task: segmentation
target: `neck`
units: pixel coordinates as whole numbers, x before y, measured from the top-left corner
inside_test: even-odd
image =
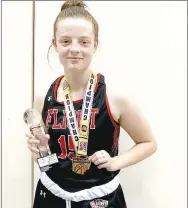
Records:
[[[65,75],[66,79],[69,84],[71,91],[72,92],[76,92],[85,90],[85,88],[87,84],[89,77],[91,73],[91,70],[88,69],[83,72],[78,73],[72,72],[74,73],[70,72],[66,72],[65,70]]]

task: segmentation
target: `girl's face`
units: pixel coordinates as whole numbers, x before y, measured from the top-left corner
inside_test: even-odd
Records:
[[[68,72],[71,70],[78,71],[82,71],[87,70],[92,60],[93,54],[95,51],[97,47],[97,43],[95,40],[94,29],[92,23],[82,18],[66,18],[68,19],[60,20],[57,24],[57,29],[55,38],[53,41],[54,46],[59,55],[59,59],[65,70]]]

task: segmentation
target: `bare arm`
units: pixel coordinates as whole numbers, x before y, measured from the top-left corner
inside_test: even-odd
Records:
[[[121,126],[130,136],[135,143],[135,144],[130,150],[125,153],[114,158],[117,164],[117,169],[121,169],[135,164],[145,159],[151,155],[156,151],[157,147],[157,145],[153,134],[148,122],[146,120],[141,112],[136,105],[131,102],[131,101],[124,97],[120,97],[118,100],[117,104],[119,113],[119,122]]]
[[[110,157],[109,153],[103,150],[96,152],[88,158],[100,169],[105,167],[109,171],[115,171],[135,164],[145,159],[151,155],[156,151],[157,147],[155,139],[150,127],[148,123],[144,117],[139,109],[129,100],[126,97],[113,93],[113,90],[108,90],[107,93],[109,103],[111,112],[113,117],[115,121],[119,122],[121,127],[127,132],[135,143],[135,144],[130,150],[123,154],[114,157]]]

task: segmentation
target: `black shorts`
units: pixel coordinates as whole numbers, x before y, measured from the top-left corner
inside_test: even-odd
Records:
[[[97,207],[104,208],[127,208],[126,203],[124,197],[123,191],[121,187],[121,185],[119,185],[117,189],[113,192],[110,194],[100,198],[93,199],[89,201],[73,202],[71,202],[71,208],[99,208]],[[66,208],[66,201],[61,198],[57,197],[44,187],[40,180],[39,181],[37,185],[35,196],[33,208]]]

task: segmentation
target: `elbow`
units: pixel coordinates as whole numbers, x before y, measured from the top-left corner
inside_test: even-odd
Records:
[[[151,154],[153,154],[157,151],[158,145],[157,147],[157,142],[155,140],[150,142],[151,148],[150,146],[151,150]]]

